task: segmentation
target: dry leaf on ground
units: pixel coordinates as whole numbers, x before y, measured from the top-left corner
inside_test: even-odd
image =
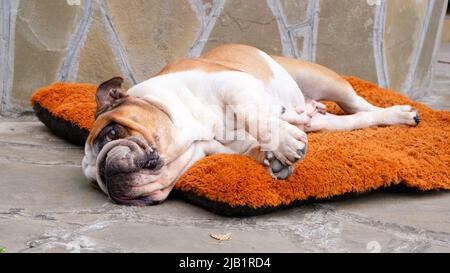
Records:
[[[228,234],[210,234],[210,237],[216,240],[221,241],[228,241],[232,239],[231,233],[226,233]]]

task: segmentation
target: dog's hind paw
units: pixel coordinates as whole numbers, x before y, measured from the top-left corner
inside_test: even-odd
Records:
[[[416,123],[416,125],[419,125],[421,121],[421,119],[418,113],[414,118],[414,120]]]
[[[392,125],[401,125],[418,126],[421,121],[420,115],[416,109],[409,105],[395,105],[384,110],[388,115],[389,124]]]

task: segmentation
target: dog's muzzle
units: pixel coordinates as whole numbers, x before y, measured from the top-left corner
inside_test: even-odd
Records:
[[[130,205],[154,205],[160,201],[152,199],[152,193],[161,189],[153,187],[151,184],[158,180],[161,174],[161,169],[164,165],[164,161],[154,149],[148,145],[146,141],[137,137],[131,137],[123,139],[115,140],[105,145],[97,157],[98,177],[104,185],[110,198],[116,203]]]

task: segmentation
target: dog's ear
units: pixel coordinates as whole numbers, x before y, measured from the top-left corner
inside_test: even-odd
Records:
[[[96,100],[97,108],[96,117],[111,107],[113,107],[117,104],[115,102],[119,101],[127,96],[126,92],[122,89],[122,85],[124,81],[122,77],[115,77],[99,85],[96,92]]]

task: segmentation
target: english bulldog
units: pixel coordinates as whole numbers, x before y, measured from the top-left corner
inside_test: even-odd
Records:
[[[84,175],[116,203],[131,205],[147,205],[158,204],[166,199],[179,177],[197,161],[209,155],[221,153],[248,155],[265,166],[270,175],[279,180],[285,179],[292,173],[294,164],[305,157],[307,149],[307,132],[343,130],[352,130],[381,125],[403,125],[416,126],[420,121],[417,111],[407,104],[384,108],[374,106],[356,94],[351,85],[336,73],[320,65],[296,59],[269,55],[254,47],[243,45],[225,45],[210,51],[198,58],[182,59],[169,64],[153,77],[130,88],[127,92],[122,89],[123,79],[118,76],[99,85],[96,94],[96,119],[86,143],[82,167]],[[340,116],[328,113],[320,100],[334,101],[348,114]]]

